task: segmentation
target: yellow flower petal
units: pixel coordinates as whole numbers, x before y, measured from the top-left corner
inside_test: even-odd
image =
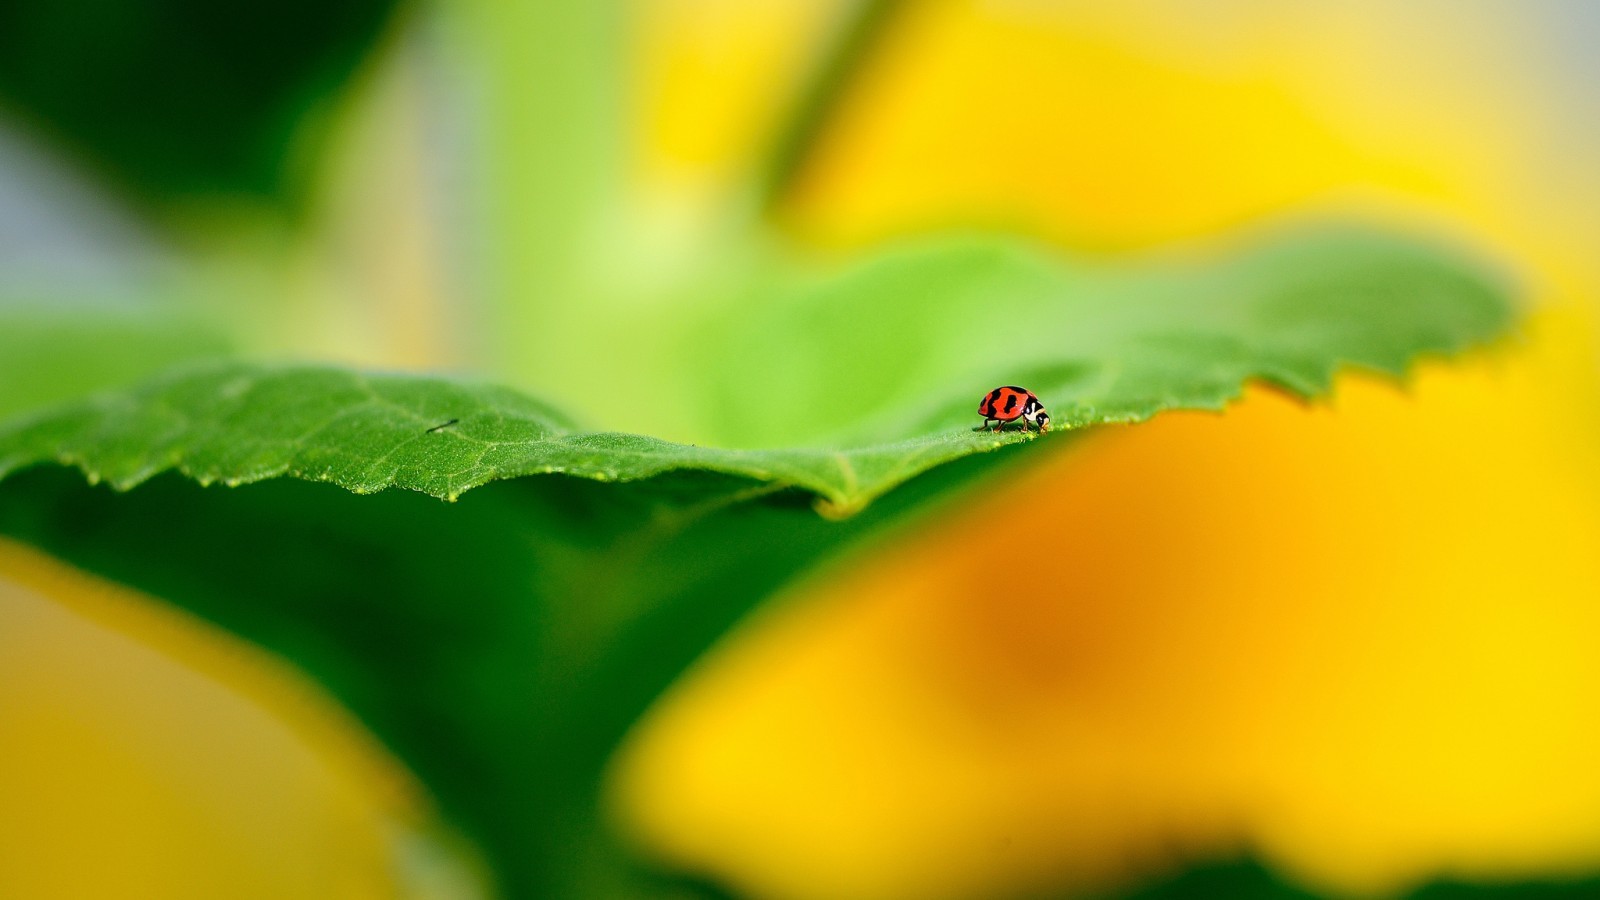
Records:
[[[0,897],[53,898],[357,898],[447,896],[476,876],[459,870],[427,831],[426,802],[409,775],[374,744],[366,733],[297,674],[261,651],[123,587],[72,569],[30,548],[0,538],[0,882]]]

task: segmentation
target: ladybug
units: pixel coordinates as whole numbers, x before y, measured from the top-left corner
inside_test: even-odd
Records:
[[[1023,430],[1027,430],[1029,424],[1036,426],[1040,432],[1048,431],[1050,418],[1039,399],[1032,392],[1018,386],[1002,386],[994,389],[984,396],[977,410],[985,419],[983,430],[988,430],[991,419],[996,421],[995,430],[1003,430],[1004,426],[1019,419],[1023,420]]]

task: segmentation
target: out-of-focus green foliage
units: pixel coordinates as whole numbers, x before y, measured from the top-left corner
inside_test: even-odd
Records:
[[[1418,888],[1409,895],[1409,900],[1586,900],[1600,895],[1600,882],[1592,879],[1553,880],[1530,882],[1505,881],[1500,883],[1476,884],[1453,880],[1441,881]]]
[[[1274,875],[1269,869],[1249,860],[1199,866],[1131,893],[1119,895],[1132,900],[1317,900],[1317,894],[1293,886]]]
[[[289,164],[296,127],[306,111],[344,82],[363,59],[396,5],[392,0],[283,0],[268,4],[221,4],[197,0],[12,0],[0,5],[0,97],[122,184],[149,199],[231,192],[284,202],[293,190]]]
[[[75,399],[108,386],[125,385],[180,362],[220,358],[231,355],[232,345],[218,330],[177,311],[110,307],[73,308],[68,310],[32,305],[13,309],[0,308],[0,418]]]
[[[1128,900],[1323,900],[1335,896],[1292,885],[1258,862],[1249,860],[1198,866],[1168,879],[1158,881],[1133,892],[1113,895]],[[1403,895],[1411,900],[1584,900],[1600,895],[1600,881],[1583,880],[1489,884],[1473,884],[1451,881],[1438,881]]]

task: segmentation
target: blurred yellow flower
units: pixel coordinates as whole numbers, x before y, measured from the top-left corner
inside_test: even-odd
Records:
[[[0,798],[0,896],[36,900],[55,898],[346,898],[445,897],[473,880],[429,831],[426,802],[415,783],[344,713],[305,680],[263,652],[168,607],[7,540],[0,540]]]

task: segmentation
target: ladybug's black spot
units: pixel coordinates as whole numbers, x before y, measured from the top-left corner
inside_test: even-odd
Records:
[[[980,403],[979,412],[988,418],[994,414],[997,401],[1002,392],[1003,388],[996,388],[985,396],[984,400]]]
[[[1009,413],[1017,406],[1018,394],[1012,393],[1007,396],[1006,402],[1003,408],[1004,412]]]

